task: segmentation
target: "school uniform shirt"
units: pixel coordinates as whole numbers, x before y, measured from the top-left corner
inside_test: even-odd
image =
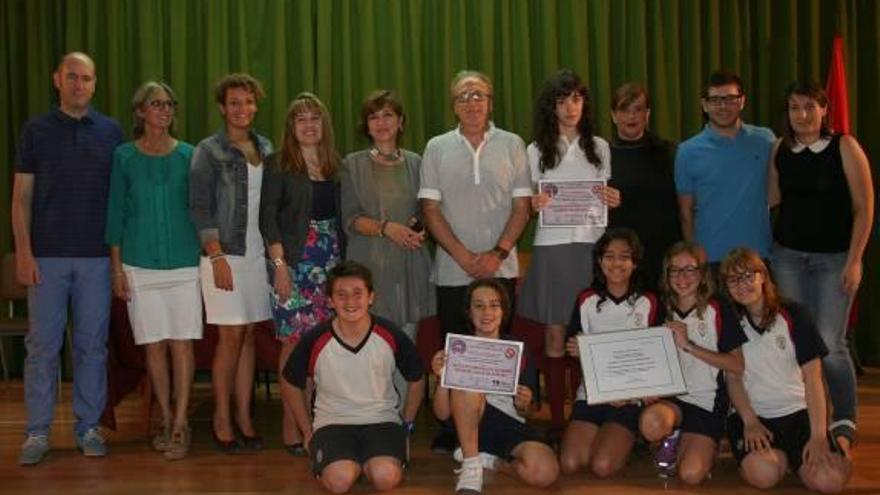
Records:
[[[487,403],[508,416],[522,423],[525,423],[525,418],[521,416],[514,406],[514,396],[504,394],[492,393],[486,393],[485,398]],[[533,360],[529,359],[530,353],[524,345],[521,358],[520,373],[518,384],[528,387],[534,394],[538,386],[538,375]],[[514,341],[519,340],[508,336],[501,336],[500,339]]]
[[[371,315],[372,320],[370,330],[356,347],[350,347],[334,331],[331,320],[320,323],[304,334],[285,366],[283,374],[285,379],[298,388],[305,389],[307,377],[313,378],[316,392],[315,396],[313,426],[315,430],[328,425],[359,425],[391,422],[401,424],[401,419],[398,411],[399,395],[393,385],[393,374],[396,367],[408,382],[420,381],[424,374],[424,368],[411,339],[388,320]]]
[[[688,337],[694,344],[708,350],[725,354],[742,346],[746,341],[740,322],[733,308],[712,298],[700,316],[696,307],[684,313],[675,310],[671,316],[671,320],[685,323]],[[678,396],[678,399],[710,412],[715,411],[719,400],[727,400],[722,371],[691,354],[678,350],[679,360],[688,393]]]
[[[747,341],[742,347],[745,363],[743,382],[752,407],[758,416],[766,418],[776,418],[788,415],[806,408],[805,389],[801,366],[812,360],[825,356],[828,351],[818,332],[812,319],[803,306],[793,303],[784,303],[773,321],[765,328],[759,328],[746,313],[740,319]]]
[[[568,336],[573,336],[579,334],[596,334],[617,331],[648,328],[657,324],[661,319],[660,306],[655,295],[649,292],[645,292],[634,297],[630,296],[618,299],[610,295],[604,297],[592,288],[587,288],[579,294],[568,330]],[[585,386],[580,386],[578,392],[576,400],[586,400]]]

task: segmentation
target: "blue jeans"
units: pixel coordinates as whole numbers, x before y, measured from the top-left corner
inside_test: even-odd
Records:
[[[792,250],[776,244],[773,249],[773,273],[782,295],[804,305],[813,314],[817,328],[830,353],[821,362],[833,410],[833,421],[850,421],[855,427],[856,395],[856,381],[854,367],[847,347],[846,336],[849,313],[854,297],[845,292],[842,285],[842,275],[848,253],[815,253]]]
[[[78,436],[98,425],[106,403],[107,376],[106,359],[111,290],[109,258],[37,258],[41,282],[28,290],[29,328],[25,341],[27,353],[24,368],[25,400],[27,411],[27,434],[48,434],[52,422],[57,389],[59,358],[68,317],[68,303],[72,306],[73,329],[72,336],[74,382],[73,397],[73,410],[76,420],[74,431]]]

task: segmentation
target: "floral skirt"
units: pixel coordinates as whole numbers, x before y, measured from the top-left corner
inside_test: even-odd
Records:
[[[333,312],[329,304],[329,296],[326,291],[327,273],[340,262],[340,244],[336,219],[310,220],[306,241],[301,257],[295,267],[287,266],[292,283],[291,295],[286,300],[280,300],[273,288],[271,296],[272,309],[276,330],[276,339],[286,343],[296,343],[304,332],[324,320],[333,316]]]

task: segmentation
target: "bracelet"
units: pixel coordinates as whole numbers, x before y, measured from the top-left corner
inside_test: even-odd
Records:
[[[284,259],[280,257],[276,258],[271,259],[272,264],[277,268],[284,267],[285,263]]]
[[[224,258],[225,258],[225,254],[224,253],[221,253],[217,254],[211,255],[208,257],[210,262],[213,262],[219,259]]]
[[[384,231],[388,223],[388,219],[384,219],[380,221],[380,224],[378,234],[379,237],[383,237],[385,236]]]

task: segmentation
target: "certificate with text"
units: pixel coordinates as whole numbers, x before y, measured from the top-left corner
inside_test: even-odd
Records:
[[[668,396],[681,394],[687,391],[672,333],[667,327],[653,327],[646,329],[627,330],[577,336],[588,404],[594,404],[656,396]]]
[[[447,334],[445,346],[446,363],[441,376],[441,387],[488,393],[515,395],[518,383],[524,343],[499,339],[491,339],[458,334]]]
[[[602,200],[602,190],[606,183],[604,180],[540,180],[538,184],[539,191],[548,195],[551,199],[548,205],[540,210],[539,219],[541,227],[581,227],[585,226],[604,227],[608,225],[608,207]]]

